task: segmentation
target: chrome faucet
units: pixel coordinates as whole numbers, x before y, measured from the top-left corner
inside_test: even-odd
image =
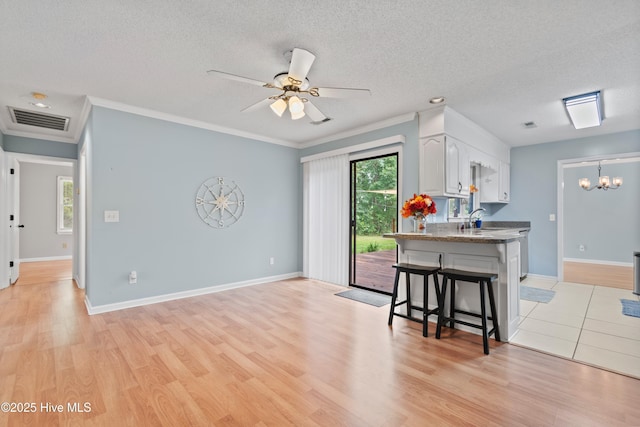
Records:
[[[472,228],[471,224],[472,222],[472,218],[474,214],[480,211],[486,212],[486,209],[481,207],[477,209],[476,209],[469,214],[468,221],[468,227],[469,229]]]

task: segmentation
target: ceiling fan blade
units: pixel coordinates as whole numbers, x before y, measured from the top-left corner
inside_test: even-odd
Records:
[[[238,81],[238,82],[247,83],[259,86],[269,87],[269,84],[261,81],[245,77],[240,76],[225,72],[216,70],[207,70],[207,74],[216,76],[231,80]]]
[[[270,98],[266,98],[266,99],[261,100],[241,110],[241,112],[245,113],[246,112],[251,112],[259,109],[272,103],[274,101]]]
[[[364,98],[368,97],[372,94],[369,89],[343,88],[315,88],[317,91],[319,97],[338,98]]]
[[[308,51],[300,48],[293,48],[292,55],[288,75],[292,78],[303,83],[315,59],[315,55]]]
[[[327,118],[314,104],[309,101],[308,101],[304,103],[304,110],[305,112],[312,121],[313,122],[321,122]]]

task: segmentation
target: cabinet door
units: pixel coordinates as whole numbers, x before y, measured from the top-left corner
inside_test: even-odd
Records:
[[[510,199],[510,164],[505,162],[501,161],[499,167],[499,200],[501,201],[508,202]]]
[[[446,141],[445,170],[445,192],[455,196],[469,196],[470,165],[468,152],[463,143],[451,137],[447,136]]]
[[[419,182],[419,192],[428,194],[432,196],[443,196],[445,167],[444,162],[444,136],[440,137],[431,137],[420,140],[420,159]]]

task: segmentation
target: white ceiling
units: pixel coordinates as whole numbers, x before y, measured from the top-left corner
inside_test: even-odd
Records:
[[[640,0],[556,0],[428,1],[424,0],[376,2],[361,0],[296,1],[206,0],[195,1],[157,0],[123,1],[67,0],[63,2],[31,0],[3,2],[0,8],[0,128],[1,132],[76,143],[89,107],[87,96],[180,118],[214,128],[235,129],[271,141],[300,146],[321,142],[392,118],[427,109],[431,96],[446,96],[447,104],[512,146],[526,145],[640,128]],[[373,95],[368,99],[316,99],[313,103],[333,121],[313,126],[306,118],[296,121],[276,117],[268,108],[245,114],[242,109],[274,93],[268,89],[209,76],[205,71],[215,69],[265,81],[289,67],[283,53],[295,47],[305,48],[318,56],[308,76],[313,86],[369,88]],[[37,110],[28,103],[31,91],[45,92],[52,107],[47,113],[71,116],[71,130],[43,132],[12,123],[6,106]],[[564,111],[561,98],[602,89],[605,119],[601,127],[575,131]],[[523,122],[534,121],[538,128],[524,129]]]

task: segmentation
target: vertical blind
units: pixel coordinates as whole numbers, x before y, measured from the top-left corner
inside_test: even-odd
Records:
[[[349,240],[349,158],[348,154],[344,154],[311,161],[304,163],[304,189],[303,202],[304,206],[303,245],[303,272],[306,277],[345,286],[348,286]]]

